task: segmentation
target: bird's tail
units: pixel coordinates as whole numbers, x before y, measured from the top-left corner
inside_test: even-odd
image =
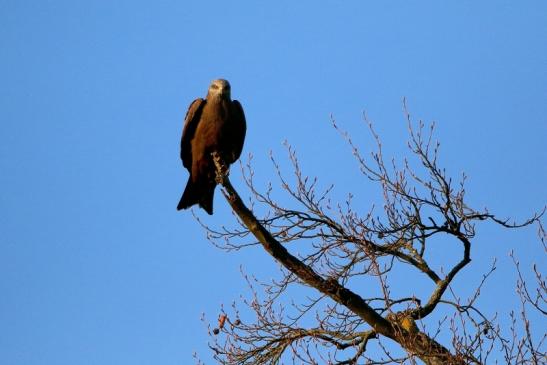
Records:
[[[198,192],[196,188],[196,184],[189,178],[182,196],[177,206],[177,210],[186,209],[199,202],[199,198]]]
[[[200,184],[200,182],[193,182],[191,178],[189,178],[186,186],[182,196],[177,206],[177,210],[186,209],[196,204],[200,204],[198,205],[205,210],[208,214],[213,215],[213,198],[214,194],[215,184]]]
[[[205,186],[203,190],[199,199],[199,206],[205,210],[209,215],[213,215],[213,201],[215,186],[217,185],[213,184],[207,184],[209,185]]]

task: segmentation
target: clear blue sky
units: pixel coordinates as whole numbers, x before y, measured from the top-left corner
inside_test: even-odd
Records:
[[[406,131],[400,100],[406,96],[413,117],[436,122],[443,162],[455,176],[464,171],[470,176],[468,191],[470,202],[479,208],[487,205],[502,216],[521,218],[545,205],[547,180],[547,3],[543,1],[278,1],[269,3],[257,1],[46,1],[0,0],[0,210],[0,363],[5,364],[189,364],[195,351],[208,360],[206,327],[200,320],[201,313],[214,320],[221,306],[247,293],[239,271],[242,264],[246,271],[267,278],[277,267],[259,248],[229,255],[212,247],[190,212],[174,210],[188,176],[177,157],[182,123],[189,102],[204,94],[211,79],[222,77],[231,81],[233,97],[243,102],[249,127],[244,152],[254,154],[257,175],[264,181],[276,179],[267,159],[270,149],[284,162],[283,140],[287,139],[298,150],[305,172],[318,176],[325,185],[333,182],[340,197],[352,190],[365,204],[368,198],[349,150],[329,122],[331,112],[343,127],[353,132],[365,151],[371,147],[361,116],[366,111],[393,156],[403,157]],[[474,284],[494,256],[501,264],[485,294],[485,309],[505,313],[514,303],[513,276],[507,253],[514,248],[527,266],[534,260],[545,268],[545,258],[535,238],[535,228],[506,233],[490,225],[480,227],[471,263],[458,284]],[[214,217],[197,212],[208,224],[235,222],[217,191]],[[237,167],[231,179],[246,196]],[[511,297],[500,305],[499,296]]]

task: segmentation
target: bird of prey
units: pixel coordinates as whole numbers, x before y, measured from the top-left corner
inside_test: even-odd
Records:
[[[184,167],[189,171],[190,175],[185,189],[176,210],[186,209],[197,203],[209,214],[213,214],[213,197],[216,184],[216,169],[211,154],[216,151],[228,166],[238,159],[242,151],[246,130],[246,121],[241,104],[236,100],[231,100],[231,90],[229,82],[223,79],[212,80],[209,87],[206,99],[198,98],[191,103],[185,117],[181,143],[180,156]]]

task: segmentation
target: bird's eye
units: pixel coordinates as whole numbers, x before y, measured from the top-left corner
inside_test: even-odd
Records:
[[[211,87],[213,89],[218,89],[218,86],[216,84],[212,84]]]

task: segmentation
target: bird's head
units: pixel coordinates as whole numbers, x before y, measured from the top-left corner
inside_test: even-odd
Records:
[[[231,89],[230,85],[228,81],[223,79],[215,79],[217,80],[213,80],[208,90],[208,96],[215,97],[225,98],[230,99],[231,93]]]

